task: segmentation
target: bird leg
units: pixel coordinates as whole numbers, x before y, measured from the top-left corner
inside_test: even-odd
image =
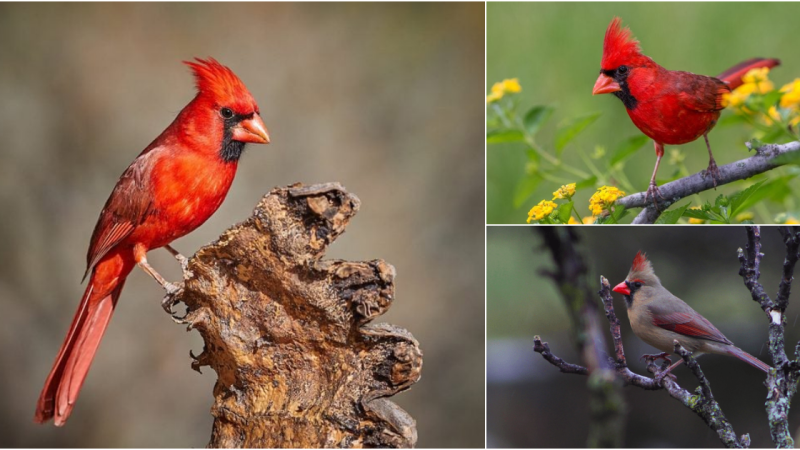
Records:
[[[648,197],[652,196],[655,208],[658,209],[657,198],[655,197],[663,198],[655,182],[657,170],[658,170],[660,162],[664,154],[664,148],[663,144],[654,141],[656,155],[657,159],[651,179],[646,193],[645,200],[646,204]]]
[[[655,381],[658,385],[662,383],[664,377],[668,376],[674,380],[677,380],[677,377],[673,374],[670,373],[674,368],[684,362],[682,358],[675,363],[671,365],[665,370],[661,371],[660,373],[655,376]]]
[[[705,169],[705,174],[710,175],[715,189],[716,189],[717,185],[717,181],[720,177],[719,169],[717,165],[713,156],[707,136],[707,134],[703,134],[706,143],[710,159],[709,164],[706,170]]]
[[[148,264],[146,257],[140,257],[137,263],[144,271],[158,282],[165,290],[166,294],[161,303],[163,309],[168,313],[174,317],[174,312],[172,309],[174,305],[177,301],[175,297],[182,289],[182,287],[169,282],[165,279]]]
[[[640,357],[640,361],[644,359],[648,361],[653,360],[651,361],[655,361],[659,359],[662,359],[670,363],[671,363],[671,359],[669,357],[669,353],[663,352],[659,354],[647,354],[643,355]]]
[[[169,245],[165,245],[164,248],[177,259],[181,266],[183,271],[186,271],[188,268],[188,258],[179,253],[179,252]]]

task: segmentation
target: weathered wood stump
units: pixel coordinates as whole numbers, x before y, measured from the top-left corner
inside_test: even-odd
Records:
[[[418,343],[408,331],[388,324],[368,324],[388,310],[394,298],[395,268],[382,260],[359,262],[321,259],[327,246],[339,236],[360,207],[360,200],[337,183],[309,186],[296,185],[275,189],[263,198],[250,218],[224,232],[217,241],[202,248],[191,258],[184,274],[184,289],[174,298],[188,306],[184,322],[200,332],[205,342],[203,352],[194,358],[192,368],[211,367],[217,373],[212,414],[215,418],[209,447],[413,447],[416,441],[416,421],[386,398],[408,388],[420,378],[422,358]]]

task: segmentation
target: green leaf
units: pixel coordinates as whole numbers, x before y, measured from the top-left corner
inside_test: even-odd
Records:
[[[775,90],[768,93],[763,96],[763,104],[766,111],[771,107],[777,104],[780,99],[784,94],[779,90]]]
[[[660,217],[656,220],[655,224],[676,224],[683,215],[690,205],[688,203],[682,207],[675,209],[669,210],[662,213]]]
[[[576,191],[590,187],[592,187],[596,184],[597,180],[597,176],[592,176],[576,183]]]
[[[556,213],[559,220],[564,224],[568,223],[571,213],[573,206],[573,202],[571,201],[561,205],[557,208]]]
[[[627,159],[648,142],[649,138],[645,135],[638,135],[627,139],[618,145],[612,153],[609,163],[612,167],[621,162]]]
[[[557,152],[560,154],[564,147],[580,133],[600,117],[601,113],[598,112],[573,119],[561,125],[556,131],[555,144]]]
[[[761,195],[757,195],[759,189],[763,186],[765,181],[763,180],[745,189],[730,196],[731,216],[735,216],[739,213],[747,209],[758,201],[765,197],[769,193],[766,191]]]
[[[528,111],[525,116],[523,121],[525,128],[529,134],[534,135],[536,134],[543,123],[547,121],[554,112],[555,108],[550,106],[535,106]]]
[[[487,133],[486,140],[487,144],[491,144],[513,142],[523,141],[524,139],[523,133],[517,130],[498,130]]]
[[[718,120],[716,127],[720,128],[747,123],[747,120],[745,116],[741,114],[727,114]]]
[[[517,208],[521,207],[528,199],[536,189],[542,180],[542,178],[538,176],[532,176],[524,179],[518,184],[513,197],[513,206]]]

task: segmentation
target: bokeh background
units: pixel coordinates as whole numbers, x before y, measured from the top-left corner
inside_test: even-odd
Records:
[[[216,237],[228,226],[246,218],[261,197],[276,185],[338,181],[362,199],[362,209],[346,232],[331,248],[328,257],[356,260],[385,259],[397,267],[397,297],[389,313],[380,319],[409,329],[420,342],[425,356],[422,381],[394,399],[418,421],[419,447],[482,447],[484,443],[484,376],[483,203],[483,104],[478,92],[484,83],[484,4],[292,4],[183,3],[177,4],[1,4],[0,14],[0,134],[2,138],[0,173],[0,306],[2,312],[0,374],[0,447],[203,447],[210,437],[213,370],[200,375],[190,369],[189,351],[203,348],[198,334],[173,324],[158,306],[164,292],[138,268],[132,273],[72,416],[64,429],[32,423],[35,402],[81,296],[86,249],[99,212],[120,174],[194,96],[193,79],[181,60],[211,56],[234,69],[257,99],[272,139],[270,146],[249,146],[226,202],[206,224],[174,245],[187,256]],[[151,252],[149,262],[169,279],[177,279],[180,270],[167,251]]]
[[[800,13],[800,3],[685,3],[679,4],[658,2],[596,3],[507,3],[489,2],[487,6],[487,93],[493,83],[508,78],[519,78],[522,88],[519,110],[523,112],[536,105],[555,105],[556,112],[537,134],[537,142],[553,154],[555,128],[561,121],[600,111],[603,115],[565,148],[563,157],[566,163],[588,172],[588,168],[578,154],[578,148],[591,155],[597,145],[606,147],[606,157],[594,162],[603,167],[612,150],[625,139],[642,134],[629,119],[622,103],[612,95],[591,96],[592,87],[598,75],[605,30],[614,16],[619,16],[640,42],[644,53],[666,68],[713,76],[746,59],[757,56],[781,58],[783,64],[771,72],[770,77],[778,88],[800,76],[800,60],[797,56],[796,18]],[[543,182],[521,206],[514,207],[514,193],[520,181],[524,179],[527,160],[523,146],[516,144],[492,144],[487,149],[487,223],[524,223],[529,209],[543,199],[550,199],[558,184]],[[749,157],[744,142],[751,137],[753,128],[741,124],[717,127],[708,135],[716,161],[721,165]],[[669,162],[670,150],[678,147],[686,157],[685,164],[690,174],[707,168],[708,156],[703,139],[680,146],[668,146],[659,171],[659,180],[668,179],[677,167]],[[645,190],[655,163],[654,144],[650,141],[626,162],[624,173],[639,191]],[[767,201],[753,210],[755,223],[772,223],[778,214],[788,212],[799,218],[800,204],[795,205],[794,198],[800,183],[796,179],[790,182],[789,202]],[[689,198],[694,205],[713,200],[721,193],[731,194],[750,185],[750,180],[731,184]],[[575,197],[581,215],[588,214],[588,199],[595,190],[586,188]],[[797,174],[796,168],[786,167],[769,172],[768,177]],[[722,118],[733,113],[724,111]]]
[[[533,335],[540,335],[556,355],[570,362],[579,363],[564,302],[551,280],[540,275],[539,270],[554,268],[550,253],[542,247],[542,237],[533,227],[487,227],[487,439],[489,447],[585,447],[588,433],[589,407],[585,376],[563,374],[532,350]],[[771,364],[768,348],[768,320],[750,295],[738,273],[737,249],[747,244],[744,227],[706,227],[672,226],[668,227],[583,227],[575,231],[581,236],[581,247],[593,280],[605,276],[613,285],[625,279],[637,250],[646,251],[663,285],[709,320],[740,348]],[[621,389],[628,407],[623,446],[676,448],[721,447],[717,435],[697,416],[663,391],[645,391],[634,386]],[[762,372],[734,358],[706,354],[699,361],[717,399],[737,434],[750,433],[753,448],[772,447],[764,404],[767,393]],[[763,227],[761,281],[770,296],[774,298],[780,279],[785,250],[776,227]],[[649,376],[639,355],[659,352],[632,335],[622,297],[614,293],[616,311],[621,322],[624,347],[631,371]],[[795,281],[787,314],[786,340],[789,357],[800,337],[798,286]],[[681,365],[674,370],[680,384],[691,391],[698,385],[690,371]],[[789,417],[792,430],[798,430],[800,419],[796,414]],[[608,325],[604,315],[599,323]],[[607,345],[612,342],[607,332]]]

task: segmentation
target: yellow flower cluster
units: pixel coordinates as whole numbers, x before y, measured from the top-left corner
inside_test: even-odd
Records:
[[[562,185],[557,191],[553,192],[553,200],[560,199],[569,199],[575,194],[576,188],[576,183],[571,183],[566,185]]]
[[[538,221],[548,216],[558,206],[553,201],[542,200],[539,204],[535,206],[528,212],[527,224],[534,220]]]
[[[723,104],[737,109],[741,112],[748,114],[754,113],[744,105],[751,94],[765,94],[771,92],[775,89],[774,84],[768,79],[769,68],[751,69],[743,78],[743,84],[735,89],[730,93],[725,94],[723,98]],[[780,111],[776,106],[772,105],[763,117],[763,121],[768,125],[788,119],[788,123],[793,126],[800,126],[800,78],[798,78],[780,88],[782,95],[779,103]]]
[[[506,93],[518,93],[522,89],[517,78],[507,79],[500,82],[497,82],[492,86],[490,94],[486,96],[486,102],[491,103],[500,100]]]
[[[598,216],[609,209],[617,199],[625,196],[626,193],[613,186],[602,186],[591,196],[590,201],[589,208],[593,216]]]

